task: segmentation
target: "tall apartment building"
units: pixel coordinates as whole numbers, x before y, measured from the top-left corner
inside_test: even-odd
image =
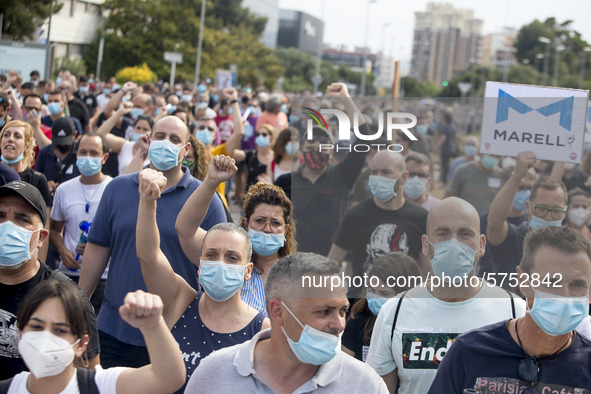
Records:
[[[450,4],[428,3],[426,12],[416,12],[410,76],[422,81],[432,81],[438,83],[451,79],[454,71],[468,68],[471,61],[478,61],[480,56],[479,50],[479,40],[484,20],[474,18],[473,11],[456,9]]]

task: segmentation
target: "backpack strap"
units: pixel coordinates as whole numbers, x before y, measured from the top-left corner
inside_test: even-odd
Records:
[[[13,378],[11,378],[4,380],[0,381],[0,394],[6,394],[12,382]]]
[[[395,328],[399,312],[402,301],[402,300],[405,296],[407,292],[406,290],[405,292],[401,293],[398,304],[397,305],[393,321],[391,332],[391,339],[393,339],[394,333]]]
[[[514,300],[513,293],[508,290],[505,289],[505,290],[508,294],[510,298],[511,304],[512,314],[512,318],[515,318],[516,316],[515,308],[515,304]]]
[[[97,386],[95,380],[96,371],[83,368],[77,368],[77,378],[80,394],[100,394]]]

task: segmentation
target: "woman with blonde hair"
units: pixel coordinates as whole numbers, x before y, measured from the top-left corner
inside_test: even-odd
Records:
[[[31,168],[35,161],[35,153],[36,141],[34,137],[34,132],[29,123],[19,120],[11,120],[4,125],[0,132],[0,141],[1,161],[16,171],[22,181],[26,182],[36,187],[40,192],[45,202],[47,211],[47,217],[49,217],[52,204],[52,199],[47,180],[45,175]],[[43,249],[39,253],[39,257],[41,261],[46,262],[48,243],[44,243]],[[49,220],[45,228],[49,229]]]

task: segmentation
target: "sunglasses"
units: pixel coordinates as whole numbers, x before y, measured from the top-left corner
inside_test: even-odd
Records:
[[[201,125],[197,127],[199,128],[197,129],[201,130],[208,129],[209,131],[213,131],[216,129],[212,128],[214,127]]]

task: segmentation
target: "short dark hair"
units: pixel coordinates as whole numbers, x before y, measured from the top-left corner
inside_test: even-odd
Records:
[[[6,110],[9,106],[10,108],[10,103],[9,103],[7,95],[3,93],[0,93],[0,106],[5,108]]]
[[[78,142],[78,146],[79,146],[83,138],[88,137],[99,137],[101,141],[102,151],[103,151],[103,155],[108,152],[108,149],[105,138],[102,135],[95,132],[90,132],[92,133],[87,133],[82,135]]]
[[[566,227],[544,226],[531,231],[526,235],[523,246],[523,254],[519,267],[526,273],[531,273],[535,265],[535,261],[534,257],[536,253],[543,245],[553,249],[570,254],[576,254],[583,251],[591,260],[591,245],[586,237],[579,231]]]
[[[417,152],[410,152],[405,158],[405,162],[414,161],[419,165],[425,165],[430,166],[430,162],[429,158],[425,155],[421,153]]]
[[[582,189],[578,187],[575,187],[568,192],[568,204],[572,203],[571,202],[571,199],[577,196],[582,196],[588,198],[588,199],[591,198],[591,195]]]
[[[78,78],[79,83],[84,83],[88,82],[88,80],[86,76],[82,75],[81,74]]]
[[[26,82],[21,85],[21,90],[25,89],[26,90],[34,90],[35,86],[32,82]]]
[[[533,186],[531,192],[530,201],[534,201],[537,195],[538,190],[541,188],[546,190],[553,191],[558,189],[562,189],[564,193],[565,204],[567,204],[568,198],[567,194],[567,190],[563,182],[559,180],[556,180],[551,178],[543,177],[536,181]]]
[[[34,93],[31,93],[27,95],[23,98],[23,107],[28,99],[32,97],[34,98],[38,98],[41,102],[42,104],[43,102],[43,101],[42,97],[38,94]]]

